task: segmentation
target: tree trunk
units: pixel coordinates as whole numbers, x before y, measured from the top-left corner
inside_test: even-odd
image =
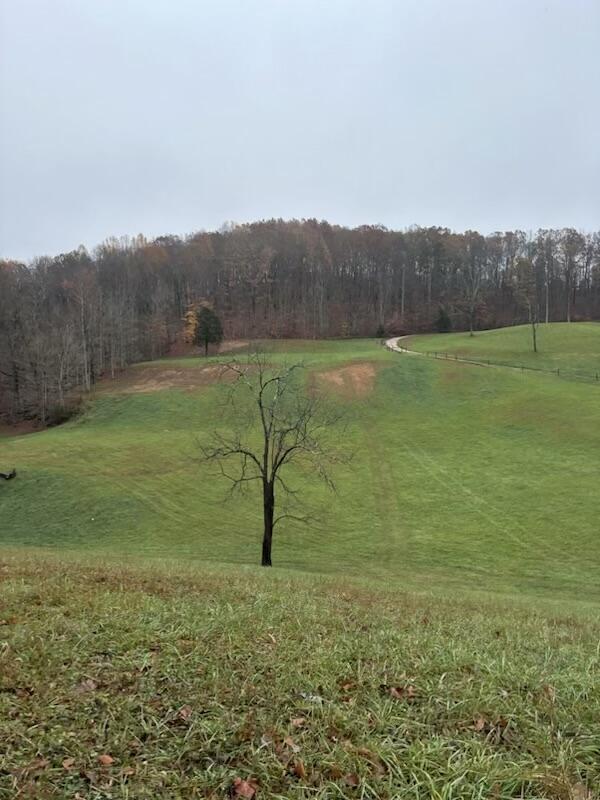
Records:
[[[208,355],[208,340],[205,340],[204,345],[205,343],[205,357],[209,356]]]
[[[402,268],[401,279],[401,323],[404,324],[405,310],[405,277],[406,267],[404,264]]]
[[[272,566],[271,554],[273,530],[274,510],[274,487],[269,481],[263,481],[263,499],[264,521],[264,532],[263,537],[261,566]]]
[[[538,315],[536,310],[535,316],[534,314],[532,306],[530,302],[528,306],[529,314],[529,319],[532,329],[532,338],[533,352],[537,354],[537,319]]]

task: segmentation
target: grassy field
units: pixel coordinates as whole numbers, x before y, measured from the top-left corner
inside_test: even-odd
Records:
[[[182,359],[139,365],[98,390],[81,417],[53,431],[0,439],[0,468],[17,466],[18,479],[0,485],[0,799],[147,800],[158,798],[346,798],[436,800],[535,798],[589,800],[600,797],[600,712],[598,479],[600,472],[600,387],[540,373],[478,367],[388,352],[373,341],[273,343],[272,360],[304,359],[310,387],[322,387],[348,414],[341,445],[355,452],[351,463],[336,469],[338,492],[332,495],[300,471],[291,477],[321,518],[308,529],[291,524],[275,536],[273,570],[258,569],[261,522],[260,498],[251,494],[223,503],[226,487],[198,458],[197,440],[232,421],[218,382],[218,359]],[[582,363],[592,364],[600,326],[572,325],[543,352],[554,363],[565,363],[578,351]],[[523,330],[476,335],[477,347],[492,339],[499,351],[516,358]],[[435,342],[418,336],[412,346]]]
[[[463,592],[441,598],[389,589],[364,581],[237,567],[187,567],[180,564],[129,567],[78,556],[28,556],[5,549],[0,559],[0,799],[154,800],[158,798],[348,798],[430,800],[537,798],[592,800],[600,791],[600,627],[597,617],[576,604],[497,601]]]
[[[479,332],[472,337],[467,333],[436,334],[415,336],[407,340],[409,348],[422,352],[446,353],[472,359],[528,366],[546,370],[557,370],[577,378],[577,374],[594,379],[595,374],[600,374],[600,323],[552,323],[538,325],[538,353],[533,352],[531,329],[529,325]]]
[[[355,453],[351,463],[336,470],[338,493],[333,496],[302,473],[293,476],[321,520],[308,529],[292,524],[280,530],[274,545],[275,565],[304,571],[373,577],[399,588],[480,588],[502,593],[599,600],[600,538],[598,534],[598,479],[600,472],[600,394],[596,386],[564,381],[549,375],[492,370],[389,353],[372,341],[278,343],[272,359],[305,358],[313,378],[330,389],[349,416],[344,442]],[[0,465],[19,468],[19,479],[0,486],[0,541],[6,545],[42,546],[53,549],[242,564],[258,563],[262,513],[256,494],[223,503],[227,486],[198,461],[196,438],[228,422],[221,395],[202,359],[184,359],[138,367],[113,384],[104,384],[82,418],[43,433],[0,440]],[[583,338],[599,329],[583,325]]]

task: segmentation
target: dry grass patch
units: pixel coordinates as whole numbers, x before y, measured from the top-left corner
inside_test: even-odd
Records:
[[[332,370],[316,372],[316,377],[319,382],[342,396],[349,398],[360,398],[369,395],[373,390],[378,366],[372,362],[359,362]]]
[[[213,384],[225,378],[223,367],[217,363],[204,366],[192,366],[188,368],[169,368],[153,366],[132,369],[127,371],[118,378],[102,381],[97,390],[98,392],[128,394],[151,393],[172,389],[193,390]]]

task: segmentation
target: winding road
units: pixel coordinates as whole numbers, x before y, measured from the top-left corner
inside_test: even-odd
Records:
[[[391,338],[385,341],[385,346],[386,348],[392,351],[406,353],[414,355],[423,355],[415,351],[409,350],[403,347],[398,344],[400,341],[410,337],[407,335]]]

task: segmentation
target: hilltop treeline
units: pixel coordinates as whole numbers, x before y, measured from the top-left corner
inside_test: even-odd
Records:
[[[8,261],[0,262],[0,415],[11,420],[30,418],[47,422],[61,416],[74,389],[88,390],[102,374],[113,374],[132,361],[155,358],[167,352],[180,335],[186,309],[201,298],[212,302],[222,319],[228,338],[369,336],[434,329],[438,319],[449,319],[454,329],[495,327],[527,320],[515,265],[524,259],[530,263],[536,315],[542,320],[600,319],[600,233],[584,234],[573,229],[539,231],[535,236],[516,231],[484,236],[474,231],[458,234],[444,228],[414,228],[400,233],[372,225],[351,229],[312,220],[304,221],[266,221],[183,237],[167,236],[154,239],[108,240],[91,253],[82,248],[59,256],[37,258],[29,265]]]

